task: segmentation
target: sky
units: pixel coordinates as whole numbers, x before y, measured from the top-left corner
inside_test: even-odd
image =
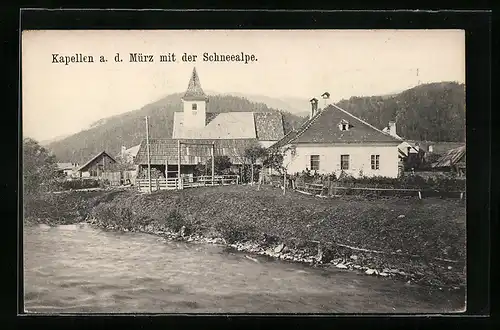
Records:
[[[204,90],[225,93],[235,92],[279,98],[289,97],[307,99],[330,91],[332,101],[355,96],[381,95],[401,91],[422,83],[448,81],[465,82],[465,35],[463,30],[243,30],[222,31],[197,30],[101,31],[95,30],[22,31],[22,110],[23,134],[41,141],[78,132],[100,119],[138,109],[167,95],[185,91],[192,71],[195,66]],[[206,53],[255,55],[257,60],[246,64],[242,62],[205,62],[201,56]],[[93,56],[94,63],[54,63],[53,54],[68,56],[80,54]],[[154,62],[129,62],[131,52],[154,55]],[[159,55],[175,53],[177,62],[160,62]],[[199,55],[196,62],[183,62],[183,53]],[[123,62],[115,62],[114,57],[118,52]],[[102,54],[108,62],[98,61]]]

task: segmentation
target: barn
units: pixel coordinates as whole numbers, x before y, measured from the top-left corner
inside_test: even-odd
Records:
[[[114,170],[117,162],[114,158],[109,155],[106,151],[103,151],[94,156],[81,166],[77,170],[77,172],[80,177],[101,178],[104,172],[109,172]]]

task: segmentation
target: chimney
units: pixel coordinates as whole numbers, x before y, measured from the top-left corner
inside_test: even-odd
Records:
[[[396,122],[394,121],[390,121],[389,124],[389,134],[393,136],[397,136],[396,129]]]
[[[433,152],[433,147],[434,146],[430,145],[428,147],[428,152],[431,153]]]
[[[313,97],[310,101],[311,105],[311,113],[310,118],[313,118],[316,114],[318,110],[318,99],[314,98]]]
[[[323,109],[327,107],[328,101],[330,97],[330,93],[328,92],[324,92],[321,96],[323,100]]]

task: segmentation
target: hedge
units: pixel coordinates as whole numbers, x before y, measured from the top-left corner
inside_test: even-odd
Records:
[[[297,186],[302,186],[307,183],[313,183],[326,185],[329,182],[335,186],[341,187],[374,188],[403,189],[418,189],[444,191],[465,191],[466,185],[466,180],[454,177],[438,177],[440,176],[425,178],[418,175],[410,175],[398,178],[392,178],[379,176],[373,177],[362,177],[356,178],[349,176],[344,176],[336,179],[335,175],[316,175],[298,174],[290,177],[295,180]]]

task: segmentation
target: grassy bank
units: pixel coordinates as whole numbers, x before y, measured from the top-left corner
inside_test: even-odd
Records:
[[[281,190],[265,187],[258,191],[256,187],[242,186],[227,186],[190,189],[179,191],[163,191],[147,195],[140,195],[134,191],[75,192],[51,196],[45,200],[31,204],[37,207],[28,211],[29,221],[50,223],[52,217],[58,219],[56,223],[87,220],[104,229],[162,233],[182,231],[186,239],[216,238],[241,250],[270,255],[284,259],[305,261],[317,264],[357,269],[364,272],[397,277],[415,282],[443,287],[465,285],[464,265],[465,257],[465,205],[463,201],[430,198],[421,200],[413,198],[368,199],[363,197],[344,197],[336,199],[323,199],[291,192],[283,196]]]

